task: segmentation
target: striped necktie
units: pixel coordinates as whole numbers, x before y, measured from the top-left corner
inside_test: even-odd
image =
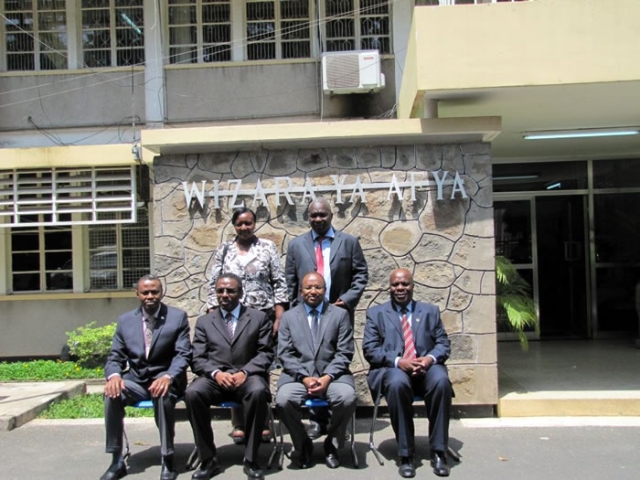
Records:
[[[227,329],[228,332],[231,339],[233,339],[234,335],[233,320],[233,314],[229,312],[225,316],[225,321]]]
[[[401,312],[402,316],[401,322],[403,334],[404,342],[404,352],[402,358],[412,360],[416,360],[416,352],[413,334],[412,329],[407,317],[407,309],[403,307]]]

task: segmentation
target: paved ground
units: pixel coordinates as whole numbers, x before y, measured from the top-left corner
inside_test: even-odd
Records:
[[[562,479],[566,478],[636,480],[640,469],[638,446],[640,442],[640,418],[611,419],[589,419],[546,419],[507,421],[497,419],[455,420],[451,427],[451,445],[462,454],[462,461],[452,468],[451,478],[478,479]],[[101,421],[55,421],[35,420],[15,430],[0,432],[0,451],[2,455],[2,479],[98,479],[108,465],[110,457],[104,453],[104,430]],[[290,467],[287,458],[282,473],[275,470],[268,473],[267,478],[322,480],[347,476],[351,479],[399,479],[395,462],[395,442],[387,419],[381,419],[376,436],[382,454],[387,460],[383,466],[378,465],[372,454],[367,452],[369,421],[363,419],[358,421],[357,447],[361,465],[360,470],[353,470],[348,452],[340,452],[344,467],[331,471],[322,463],[321,442],[316,440],[315,460],[319,463],[310,470],[300,471]],[[133,451],[129,479],[158,479],[160,470],[157,432],[151,419],[132,419],[126,423]],[[242,448],[232,445],[228,435],[229,421],[214,421],[214,428],[219,445],[218,455],[225,470],[218,478],[244,479],[241,469]],[[181,479],[190,479],[190,473],[184,471],[183,465],[192,448],[192,435],[188,422],[178,422],[177,427],[177,457]],[[435,478],[428,464],[425,437],[420,435],[417,478]],[[418,431],[426,433],[426,422],[420,418],[417,422]],[[265,444],[261,451],[265,463],[269,450]]]

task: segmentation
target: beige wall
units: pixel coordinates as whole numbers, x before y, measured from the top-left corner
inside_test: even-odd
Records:
[[[0,338],[0,347],[1,357],[30,357],[59,356],[67,339],[66,332],[93,321],[99,326],[114,322],[123,313],[136,307],[140,304],[132,291],[124,297],[120,294],[107,298],[83,298],[79,296],[67,295],[60,299],[55,299],[53,295],[31,295],[29,300],[0,300],[2,331]]]
[[[395,103],[394,58],[384,58],[382,62],[382,69],[386,77],[386,87],[377,94],[323,95],[319,62],[306,60],[287,63],[241,64],[232,64],[224,66],[166,67],[167,103],[167,121],[172,122],[189,122],[311,115],[316,116],[322,114],[326,117],[365,117],[376,116],[390,110]],[[320,105],[321,99],[325,105]]]
[[[415,7],[414,16],[400,98],[399,119],[410,116],[420,104],[419,92],[431,93],[437,98],[437,91],[449,91],[510,86],[561,85],[602,82],[620,82],[640,79],[640,64],[637,60],[640,40],[640,3],[635,0],[538,0],[531,2],[504,3],[448,8]]]
[[[367,201],[334,206],[334,227],[359,237],[369,265],[370,280],[356,312],[356,344],[359,349],[351,367],[358,379],[358,391],[361,403],[371,403],[365,382],[367,367],[360,350],[366,308],[388,300],[388,276],[393,268],[406,267],[414,271],[417,299],[433,302],[441,308],[444,324],[452,340],[452,354],[449,365],[456,392],[456,404],[497,404],[497,369],[496,346],[493,219],[490,148],[488,143],[395,145],[352,147],[340,147],[338,140],[327,141],[328,148],[245,151],[159,156],[154,163],[155,186],[154,191],[155,259],[156,272],[166,278],[168,303],[187,310],[193,322],[204,310],[213,249],[233,235],[228,204],[223,200],[221,209],[192,207],[187,209],[182,183],[207,181],[209,189],[213,180],[243,179],[243,188],[255,188],[258,178],[265,185],[272,183],[275,176],[290,176],[295,185],[303,185],[307,177],[315,184],[332,184],[331,175],[361,176],[363,182],[389,182],[394,172],[402,182],[412,172],[421,173],[437,170],[460,171],[470,198],[436,201],[433,190],[418,192],[416,204],[409,201],[407,192],[403,201],[387,200],[388,188],[366,191]],[[268,207],[258,207],[258,235],[274,240],[284,255],[289,240],[309,230],[300,194],[293,194],[295,205],[276,206],[271,195]],[[451,187],[446,187],[445,198],[451,198]]]

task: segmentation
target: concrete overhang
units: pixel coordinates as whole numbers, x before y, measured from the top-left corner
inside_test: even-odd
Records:
[[[244,151],[260,149],[276,150],[293,148],[297,149],[391,145],[490,142],[501,132],[501,121],[499,117],[469,117],[467,118],[431,119],[373,120],[254,125],[241,125],[155,130],[143,130],[141,134],[141,144],[144,150],[145,161],[149,161],[148,155],[164,155],[232,151]]]
[[[134,165],[136,161],[133,157],[131,145],[127,144],[111,145],[66,146],[0,149],[0,170],[49,168],[56,167],[60,168],[87,167],[104,167]]]
[[[421,117],[425,101],[436,102],[440,118],[495,115],[502,116],[502,134],[493,142],[492,155],[497,161],[629,157],[640,156],[640,136],[573,140],[524,141],[524,132],[616,127],[640,127],[640,63],[637,58],[640,41],[640,2],[633,0],[600,1],[596,0],[536,0],[525,2],[415,8],[398,107],[398,118]]]

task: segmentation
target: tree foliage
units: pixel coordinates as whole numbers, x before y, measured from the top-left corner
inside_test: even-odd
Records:
[[[68,338],[67,343],[71,354],[81,366],[90,367],[103,366],[106,361],[107,356],[111,348],[112,340],[115,333],[116,322],[102,327],[95,327],[95,321],[90,323],[77,329],[67,333]]]

